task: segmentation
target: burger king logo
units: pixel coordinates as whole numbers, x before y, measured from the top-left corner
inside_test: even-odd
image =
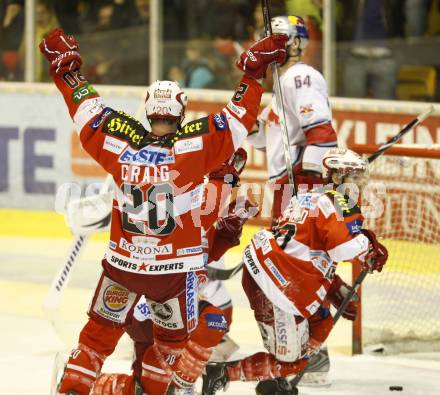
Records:
[[[126,288],[113,284],[104,289],[103,300],[105,307],[109,310],[113,312],[119,312],[125,309],[128,302],[129,291]]]

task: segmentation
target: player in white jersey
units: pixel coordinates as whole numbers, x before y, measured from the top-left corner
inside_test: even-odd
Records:
[[[289,38],[288,43],[288,60],[280,69],[280,84],[282,93],[293,168],[297,185],[306,184],[310,189],[315,184],[322,184],[321,173],[321,166],[322,158],[329,148],[337,146],[337,139],[336,134],[331,124],[332,114],[329,104],[326,82],[320,72],[301,61],[302,55],[308,41],[308,32],[301,17],[293,16],[279,16],[272,19],[272,32],[287,34]],[[267,157],[269,179],[274,182],[274,201],[272,215],[274,219],[278,218],[290,199],[289,193],[283,200],[283,185],[288,183],[282,138],[282,132],[279,120],[279,109],[277,108],[275,96],[273,96],[271,102],[262,112],[258,118],[258,131],[254,134],[249,136],[248,140],[255,148],[265,150]]]

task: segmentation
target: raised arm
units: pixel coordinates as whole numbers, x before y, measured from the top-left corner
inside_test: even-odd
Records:
[[[286,54],[285,46],[287,39],[287,35],[272,35],[256,42],[251,48],[242,54],[237,66],[244,74],[232,98],[220,113],[210,115],[206,121],[209,132],[203,136],[203,144],[206,157],[206,165],[205,170],[208,172],[227,159],[243,144],[244,140],[251,131],[256,122],[263,90],[260,82],[265,76],[268,66],[275,61],[281,63],[285,60]]]
[[[79,46],[74,36],[66,35],[61,28],[57,28],[42,40],[39,46],[40,50],[50,64],[50,74],[56,85],[62,94],[68,108],[72,120],[84,100],[99,97],[98,93],[94,89],[82,75],[79,68],[82,64],[82,59],[79,52]]]
[[[121,171],[117,163],[117,157],[129,144],[134,150],[138,149],[146,132],[142,124],[122,111],[116,111],[106,106],[97,92],[81,73],[80,68],[82,62],[77,41],[71,36],[65,34],[62,29],[57,28],[44,38],[40,44],[40,50],[50,64],[50,74],[56,85],[62,94],[75,127],[80,136],[82,146],[104,169],[115,176]]]

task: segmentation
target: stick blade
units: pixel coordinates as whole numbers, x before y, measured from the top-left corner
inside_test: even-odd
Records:
[[[426,110],[417,117],[419,123],[423,122],[426,118],[428,118],[430,114],[434,111],[434,106],[431,104]]]

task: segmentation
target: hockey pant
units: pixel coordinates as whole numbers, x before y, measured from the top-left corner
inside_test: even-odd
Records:
[[[197,327],[190,335],[188,340],[184,342],[176,342],[172,347],[168,344],[155,340],[154,344],[148,348],[144,356],[142,364],[142,385],[145,391],[150,395],[160,395],[164,394],[171,380],[178,387],[191,387],[199,376],[201,376],[203,370],[210,357],[213,350],[220,342],[228,328],[227,321],[221,310],[207,302],[203,301],[199,305],[200,311],[199,318]]]
[[[124,328],[125,332],[130,336],[134,343],[135,351],[135,359],[132,366],[133,373],[136,377],[140,378],[142,370],[142,358],[147,348],[153,344],[153,325],[147,303],[144,296],[140,298],[133,312],[133,320],[130,320],[131,323]],[[232,322],[232,314],[233,310],[231,297],[227,290],[221,281],[209,281],[203,283],[199,288],[199,299],[208,302],[214,306],[218,307],[225,318],[227,323],[228,329]]]
[[[200,286],[199,295],[200,299],[207,301],[211,304],[221,309],[223,314],[228,322],[228,329],[232,322],[232,310],[233,310],[231,297],[227,289],[224,285],[222,281],[217,280],[213,281],[212,280],[208,280]],[[208,264],[213,267],[224,269],[224,257],[222,257],[217,261],[213,261]]]
[[[62,394],[70,390],[76,392],[80,395],[88,395],[91,387],[99,374],[104,361],[114,350],[124,331],[124,327],[130,323],[134,308],[141,295],[130,291],[122,285],[110,278],[105,269],[98,283],[88,312],[89,320],[80,334],[78,347],[72,353],[66,365],[65,371],[58,390]],[[152,276],[144,281],[147,287],[153,288],[152,280],[155,280],[155,285],[164,296],[162,300],[150,300],[146,291],[146,300],[153,323],[153,339],[164,348],[182,347],[188,338],[190,332],[194,331],[197,325],[198,315],[198,283],[197,276],[194,272],[184,273],[180,282],[174,282],[174,288],[162,292],[165,278],[175,275],[159,276]],[[176,296],[169,297],[171,293]]]
[[[295,375],[304,370],[307,365],[307,361],[304,357],[309,339],[312,335],[324,341],[330,331],[332,320],[319,318],[308,320],[288,314],[273,305],[254,281],[246,269],[243,269],[242,284],[259,327],[264,345],[268,352],[260,352],[240,360],[228,364],[227,370],[230,381],[250,381],[271,379],[277,377],[287,377]]]
[[[147,345],[147,349],[142,359],[142,374],[138,374],[135,367],[133,376],[122,374],[101,374],[95,384],[93,395],[133,395],[136,387],[142,387],[143,391],[151,395],[165,394],[172,380],[177,387],[190,387],[200,375],[210,356],[213,348],[219,343],[228,327],[226,320],[220,309],[205,302],[200,302],[200,315],[196,329],[191,333],[187,341],[175,342],[172,346],[157,340],[152,344],[142,343],[137,336],[145,336],[145,332],[152,330],[151,320],[137,321],[136,331],[130,326],[130,335],[135,337],[137,345],[141,344],[144,350]],[[136,347],[136,355],[138,359],[140,349]],[[144,330],[138,331],[141,327]]]

